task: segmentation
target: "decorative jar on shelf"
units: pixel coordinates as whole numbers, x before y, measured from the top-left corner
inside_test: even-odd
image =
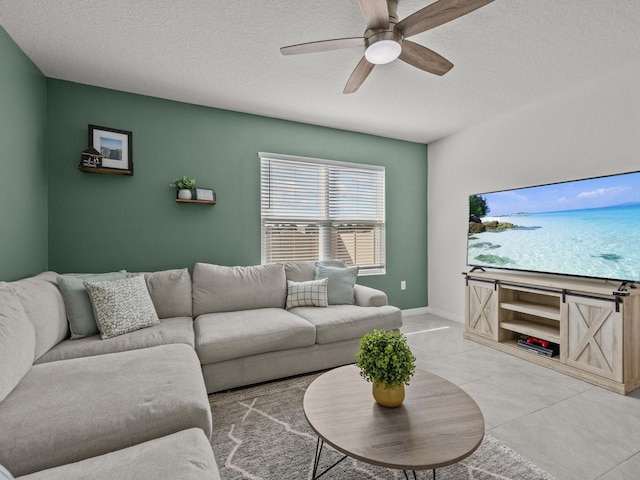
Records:
[[[184,200],[191,200],[192,198],[192,191],[189,189],[182,189],[178,190],[178,198]]]
[[[175,180],[169,185],[178,189],[177,198],[183,200],[191,200],[193,197],[192,191],[196,186],[196,180],[186,176],[184,176]]]

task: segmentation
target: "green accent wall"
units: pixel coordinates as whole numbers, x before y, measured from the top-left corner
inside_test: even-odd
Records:
[[[386,245],[387,275],[359,277],[357,282],[384,290],[393,304],[402,308],[425,307],[427,303],[427,145],[414,143],[176,102],[56,80],[47,79],[49,176],[49,267],[58,272],[96,272],[123,269],[134,271],[187,267],[192,268],[196,261],[226,265],[248,265],[260,263],[260,186],[259,151],[382,165],[386,165],[387,227]],[[88,124],[132,131],[134,177],[78,172],[81,150],[87,146]],[[214,206],[175,203],[175,189],[168,187],[172,180],[184,175],[196,178],[198,186],[214,188],[218,203]],[[407,280],[407,290],[400,291],[400,280]]]
[[[47,223],[47,172],[45,142],[46,126],[46,78],[13,41],[4,29],[0,26],[0,177],[2,184],[0,191],[0,280],[9,281],[28,276],[47,269],[48,264]]]

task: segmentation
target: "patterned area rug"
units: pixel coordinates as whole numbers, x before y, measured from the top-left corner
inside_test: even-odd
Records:
[[[314,374],[213,395],[209,397],[213,418],[213,430],[212,445],[220,470],[221,480],[253,479],[261,480],[310,479],[317,438],[306,421],[302,406],[302,400],[306,387],[320,374]],[[481,446],[468,458],[457,464],[437,470],[437,480],[555,480],[551,476],[491,436],[486,434]],[[378,480],[405,479],[403,472],[374,466],[348,458],[321,478],[331,480],[373,479]],[[322,457],[320,471],[343,456],[325,444]],[[432,472],[418,472],[418,478],[432,479]]]

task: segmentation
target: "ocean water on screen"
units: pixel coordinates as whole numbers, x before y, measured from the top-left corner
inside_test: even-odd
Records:
[[[499,231],[489,231],[469,236],[468,249],[468,264],[473,265],[482,265],[500,268],[516,269],[623,280],[640,280],[640,204],[553,212],[504,216],[496,219],[501,222],[513,223],[516,228]]]

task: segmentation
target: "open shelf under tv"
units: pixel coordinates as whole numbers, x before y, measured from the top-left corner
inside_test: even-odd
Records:
[[[508,273],[499,270],[466,273],[466,293],[465,338],[478,342],[623,394],[640,387],[640,290],[618,291],[618,285],[606,281],[553,275]],[[517,340],[533,336],[559,345],[559,356],[547,357],[517,347]]]
[[[559,344],[560,342],[560,330],[559,325],[555,327],[541,323],[522,320],[513,320],[511,321],[505,321],[500,323],[500,328],[513,332],[537,338]]]
[[[501,302],[500,308],[507,310],[533,315],[559,321],[560,319],[560,308],[554,306],[537,304],[532,302],[518,301],[512,301],[508,302]]]

